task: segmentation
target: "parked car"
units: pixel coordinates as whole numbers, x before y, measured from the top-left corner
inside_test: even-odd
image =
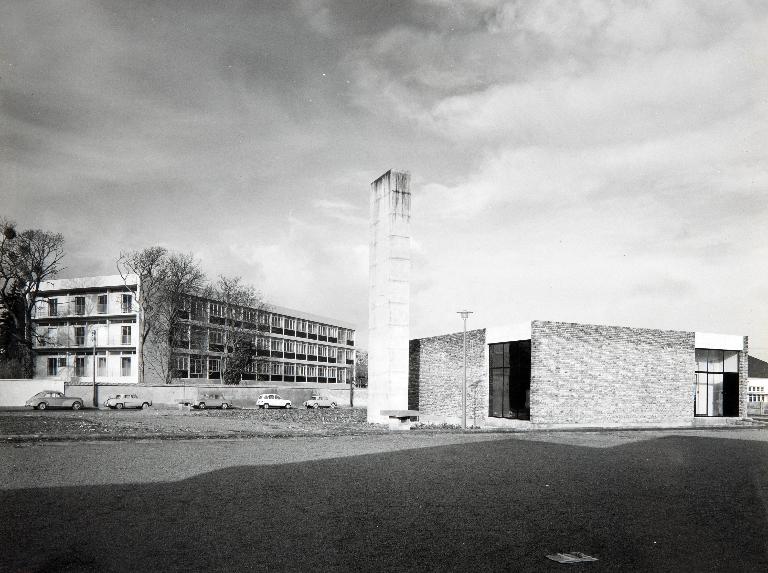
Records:
[[[84,403],[83,399],[79,397],[65,396],[64,393],[57,391],[43,391],[34,395],[25,402],[25,406],[34,408],[40,410],[44,410],[48,408],[70,408],[74,410],[78,410],[82,408]]]
[[[135,394],[120,394],[109,398],[104,403],[104,405],[114,409],[133,408],[138,408],[145,409],[153,405],[151,400],[142,398]]]
[[[273,408],[281,408],[290,409],[292,406],[291,401],[283,398],[276,394],[261,394],[257,401],[257,407],[266,409]]]
[[[336,408],[337,404],[328,397],[327,396],[313,395],[310,399],[304,402],[303,404],[305,408],[311,408],[315,409],[320,408]]]
[[[220,394],[204,394],[191,401],[191,406],[194,408],[204,409],[209,408],[217,408],[226,409],[231,407],[231,403]]]

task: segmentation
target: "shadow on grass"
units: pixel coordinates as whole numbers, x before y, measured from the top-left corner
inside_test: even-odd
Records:
[[[607,450],[514,440],[492,441],[270,466],[242,466],[211,472],[180,482],[14,490],[0,493],[0,542],[3,571],[357,570],[439,571],[454,570],[503,571],[556,571],[565,567],[545,560],[546,553],[577,550],[598,557],[600,561],[577,566],[592,571],[763,571],[768,569],[766,491],[768,480],[768,443],[678,436],[629,444]]]

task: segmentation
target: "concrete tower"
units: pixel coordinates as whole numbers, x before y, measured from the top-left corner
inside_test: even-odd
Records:
[[[409,323],[410,235],[410,212],[411,208],[410,175],[406,172],[398,172],[389,170],[371,184],[370,236],[369,253],[370,260],[369,297],[369,307],[368,422],[386,423],[389,417],[380,415],[382,410],[406,410],[408,405]]]

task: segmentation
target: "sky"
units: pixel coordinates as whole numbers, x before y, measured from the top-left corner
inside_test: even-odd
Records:
[[[64,233],[66,243],[65,277],[114,273],[119,252],[157,245],[196,255],[208,275],[237,275],[256,286],[269,302],[356,323],[360,347],[367,346],[369,184],[389,168],[411,172],[412,210],[411,338],[461,331],[458,309],[472,309],[469,329],[537,319],[750,335],[751,353],[768,360],[768,3],[759,1],[446,1],[115,1],[111,2],[7,0],[0,4],[0,213],[20,226]]]

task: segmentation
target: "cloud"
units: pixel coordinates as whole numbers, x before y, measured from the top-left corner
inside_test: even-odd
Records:
[[[478,323],[491,324],[499,317],[564,319],[662,326],[749,331],[768,340],[766,309],[740,302],[733,292],[761,296],[766,287],[754,261],[766,259],[767,109],[766,43],[768,6],[756,1],[657,2],[574,0],[353,2],[324,1],[287,3],[231,2],[215,7],[203,2],[4,3],[0,8],[0,132],[0,198],[3,210],[25,227],[38,226],[66,233],[71,275],[112,271],[118,250],[157,244],[195,253],[209,272],[242,275],[277,303],[352,320],[366,328],[368,184],[391,166],[410,170],[413,177],[413,335],[435,334],[459,327],[452,312],[463,305],[476,306]]]

